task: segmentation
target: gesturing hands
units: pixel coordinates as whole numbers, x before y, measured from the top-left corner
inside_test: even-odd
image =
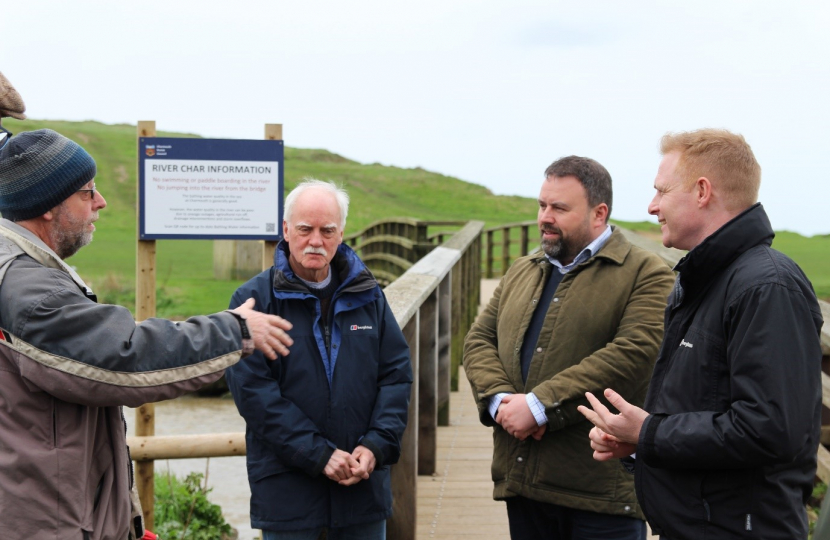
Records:
[[[246,302],[231,311],[241,316],[245,321],[256,349],[260,351],[269,359],[275,360],[278,354],[284,356],[289,354],[288,348],[293,344],[293,340],[286,332],[294,326],[290,322],[278,316],[262,313],[254,309],[255,303],[254,298],[249,298]]]
[[[336,448],[323,471],[326,476],[333,481],[337,482],[341,485],[347,486],[355,484],[362,480],[366,480],[374,470],[376,463],[376,459],[372,451],[364,446],[358,445],[351,454]]]
[[[646,411],[627,402],[617,393],[610,389],[605,389],[604,394],[608,401],[621,413],[617,414],[611,413],[592,393],[587,392],[586,397],[593,409],[583,406],[578,406],[578,410],[595,426],[589,433],[589,437],[594,454],[594,459],[602,461],[629,456],[635,452],[642,426],[648,416]]]

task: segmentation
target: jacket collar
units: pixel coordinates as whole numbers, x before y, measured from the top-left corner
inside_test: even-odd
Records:
[[[374,277],[357,255],[348,245],[341,242],[331,263],[331,270],[337,272],[341,283],[337,291],[360,292],[373,289],[379,286]],[[273,285],[274,290],[288,291],[309,294],[307,287],[294,273],[289,264],[289,244],[284,240],[280,240],[275,253],[275,269]]]
[[[93,291],[72,268],[68,265],[50,248],[38,237],[26,228],[2,217],[0,221],[0,235],[6,239],[43,266],[60,270],[66,273],[89,295],[93,295]]]
[[[767,215],[761,204],[756,203],[725,224],[688,253],[679,261],[675,268],[679,273],[679,277],[682,287],[687,288],[709,282],[713,276],[728,266],[741,254],[758,245],[770,246],[775,235]]]
[[[580,268],[592,263],[595,259],[604,259],[621,266],[631,249],[631,245],[617,226],[611,225],[612,229],[612,234],[599,252],[576,266],[570,271],[575,271]],[[550,264],[543,250],[539,249],[531,256],[531,260],[538,264]]]

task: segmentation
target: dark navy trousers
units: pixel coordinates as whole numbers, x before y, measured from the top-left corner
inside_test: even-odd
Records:
[[[517,496],[506,499],[508,514],[511,540],[646,540],[646,523],[634,517],[604,514],[574,509]]]

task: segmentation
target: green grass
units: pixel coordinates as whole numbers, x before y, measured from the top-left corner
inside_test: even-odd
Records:
[[[370,223],[384,218],[405,216],[426,220],[483,220],[487,227],[535,219],[537,202],[531,198],[495,195],[485,187],[417,168],[407,169],[376,164],[361,164],[325,150],[288,148],[285,152],[285,185],[286,193],[304,178],[309,176],[343,183],[352,198],[346,234],[359,231]],[[44,128],[54,129],[84,146],[96,160],[98,166],[97,185],[109,204],[102,212],[93,243],[68,260],[93,287],[104,301],[121,303],[133,309],[135,272],[137,147],[135,126],[80,122],[4,119],[4,126],[14,132]],[[224,309],[233,291],[240,285],[241,281],[216,281],[213,276],[212,241],[165,240],[157,242],[158,316],[181,317]],[[830,236],[806,238],[792,233],[779,233],[774,246],[792,257],[804,268],[822,298],[830,298]],[[656,231],[656,225],[649,223],[619,223],[623,226],[637,230]],[[191,137],[195,135],[159,132],[160,137]],[[532,244],[538,241],[538,235],[534,229],[529,237]]]
[[[773,247],[791,257],[802,269],[811,281],[814,288],[819,297],[830,302],[830,235],[819,235],[808,238],[796,233],[785,231],[776,232],[776,236],[773,242]]]

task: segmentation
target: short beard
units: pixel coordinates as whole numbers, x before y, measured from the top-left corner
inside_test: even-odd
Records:
[[[49,234],[50,240],[56,254],[63,260],[72,256],[82,248],[90,243],[93,237],[93,232],[86,230],[91,221],[85,221],[74,217],[65,208],[62,203],[52,211],[55,218],[54,225]],[[92,222],[97,218],[97,211],[92,217]]]
[[[541,242],[541,246],[546,255],[551,258],[559,260],[562,257],[567,257],[571,254],[572,248],[569,238],[562,237],[560,232],[559,238],[550,240],[542,239]]]
[[[590,237],[587,230],[578,231],[579,234],[571,235],[564,235],[558,227],[551,225],[543,225],[540,232],[553,232],[558,234],[558,238],[549,240],[541,239],[541,247],[547,256],[560,262],[565,261],[572,262],[575,257],[590,243]]]

